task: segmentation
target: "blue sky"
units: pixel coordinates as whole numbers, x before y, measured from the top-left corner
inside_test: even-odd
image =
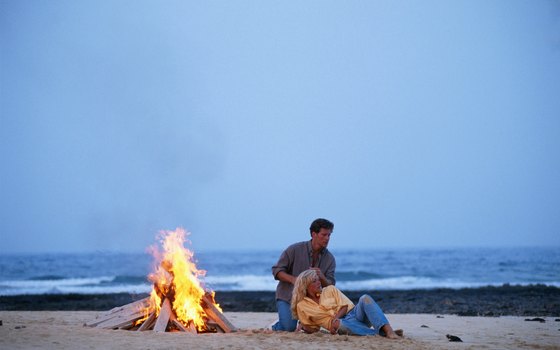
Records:
[[[309,223],[316,217],[327,217],[335,223],[332,248],[560,245],[560,4],[554,1],[229,1],[4,1],[0,1],[0,216],[1,252],[141,251],[154,242],[157,231],[181,226],[190,231],[194,249],[281,249],[293,242],[307,239]]]

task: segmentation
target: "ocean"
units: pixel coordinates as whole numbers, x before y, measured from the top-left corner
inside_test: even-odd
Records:
[[[488,286],[541,284],[560,287],[560,248],[470,248],[448,249],[386,249],[364,250],[331,250],[337,261],[336,279],[338,287],[343,290],[391,290],[480,287]],[[153,258],[148,254],[98,252],[77,254],[0,254],[0,295],[49,294],[77,293],[81,294],[132,293],[148,293],[152,288],[146,277],[152,270]],[[195,252],[194,256],[198,269],[207,270],[203,281],[205,287],[217,291],[275,291],[276,283],[271,274],[271,267],[277,260],[281,251],[267,251]]]

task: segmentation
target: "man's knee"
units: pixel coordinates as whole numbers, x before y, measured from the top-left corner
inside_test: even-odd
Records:
[[[282,322],[282,325],[285,331],[293,332],[296,328],[297,326],[297,320],[289,319],[288,320],[284,320],[284,322]]]
[[[297,320],[294,320],[290,318],[291,319],[279,319],[279,323],[278,321],[279,327],[275,330],[292,332],[296,329],[297,325]]]

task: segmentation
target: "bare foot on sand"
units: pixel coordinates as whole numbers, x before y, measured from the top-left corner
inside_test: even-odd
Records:
[[[381,330],[385,337],[389,339],[398,339],[403,336],[404,333],[402,329],[399,329],[395,331],[392,328],[389,324],[382,326]]]

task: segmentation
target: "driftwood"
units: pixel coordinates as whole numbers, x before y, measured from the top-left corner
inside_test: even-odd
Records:
[[[85,324],[85,326],[112,329],[127,327],[144,316],[144,309],[149,306],[149,298],[146,298],[111,310],[98,316],[95,320]]]
[[[134,322],[144,317],[144,313],[141,311],[130,315],[122,316],[118,316],[107,320],[97,325],[98,328],[113,329],[126,328],[134,324]]]
[[[110,310],[103,314],[103,316],[107,316],[122,312],[130,312],[130,311],[134,312],[139,310],[144,309],[149,306],[149,297],[147,297],[140,300],[127,304],[123,306],[116,307]]]

